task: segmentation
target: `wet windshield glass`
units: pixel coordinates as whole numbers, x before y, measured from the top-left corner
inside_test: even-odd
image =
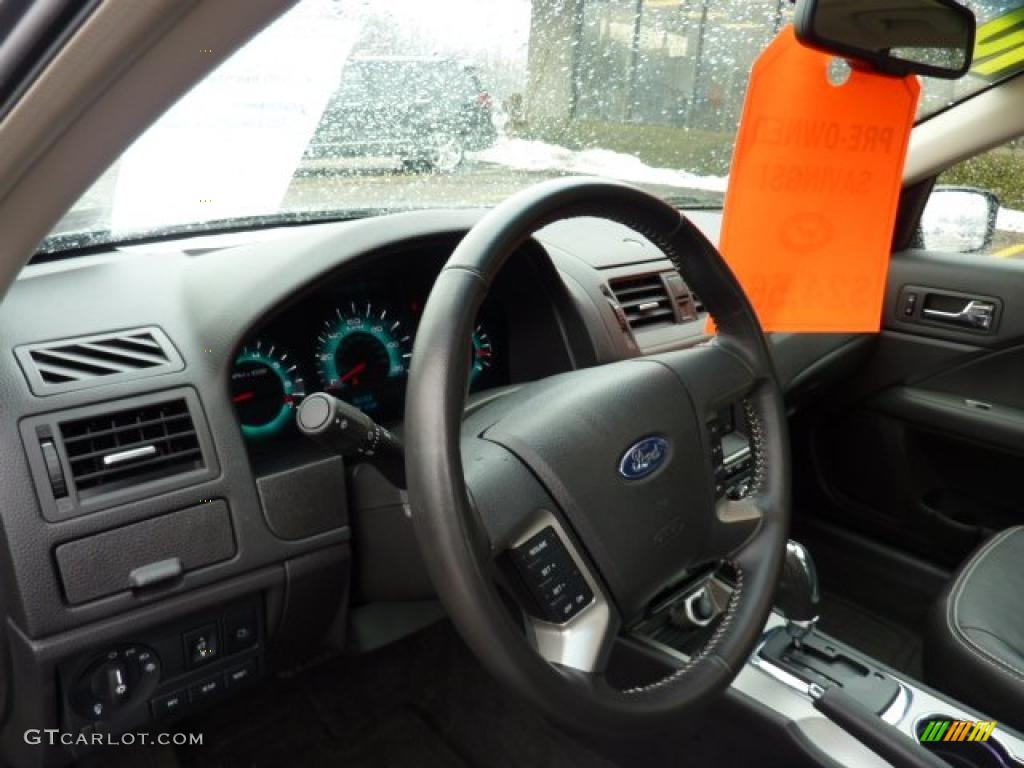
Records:
[[[599,174],[636,183],[684,208],[721,206],[750,65],[793,13],[787,0],[303,0],[293,9],[221,65],[142,135],[64,217],[40,249],[45,253],[160,236],[429,207],[488,206],[537,181],[564,174]],[[1008,48],[1002,42],[1024,30],[1022,1],[979,0],[972,4],[982,21],[994,20],[978,46],[988,45],[980,69],[960,81],[927,81],[919,117],[925,117],[1021,69],[1024,47]],[[184,55],[214,55],[199,48]]]

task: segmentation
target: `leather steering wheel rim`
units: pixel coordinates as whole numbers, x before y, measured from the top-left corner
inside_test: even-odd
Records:
[[[775,377],[768,345],[749,300],[719,253],[684,215],[664,202],[630,185],[591,178],[562,178],[543,183],[516,194],[484,216],[460,243],[435,282],[422,316],[412,360],[407,394],[405,430],[408,489],[413,525],[433,583],[456,628],[487,669],[553,719],[582,732],[628,727],[647,727],[671,721],[726,687],[745,664],[761,633],[771,609],[788,536],[790,498],[788,445],[785,407]],[[661,248],[716,321],[718,335],[708,344],[744,362],[752,381],[743,401],[748,417],[757,473],[751,497],[760,517],[755,532],[727,557],[734,569],[736,585],[717,629],[703,648],[684,667],[655,684],[628,690],[614,690],[602,677],[549,663],[530,645],[494,583],[494,550],[466,489],[461,443],[469,364],[466,356],[477,312],[505,261],[537,230],[555,221],[582,216],[611,219],[632,228]]]

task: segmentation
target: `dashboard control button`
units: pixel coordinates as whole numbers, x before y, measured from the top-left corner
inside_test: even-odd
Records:
[[[41,441],[40,445],[52,491],[55,499],[59,499],[68,496],[68,488],[53,439],[46,439]]]
[[[256,675],[256,661],[250,661],[228,670],[225,674],[225,685],[226,689],[232,689],[252,681]]]
[[[917,293],[909,292],[904,295],[903,309],[902,310],[904,316],[909,318],[914,316],[917,305]]]
[[[76,677],[69,692],[70,705],[84,719],[94,721],[111,721],[120,717],[127,711],[137,707],[144,707],[159,683],[161,675],[160,660],[154,652],[143,646],[138,645],[112,649],[97,655]]]
[[[219,676],[203,680],[189,688],[189,701],[194,704],[206,701],[216,696],[222,691],[223,685],[221,678]]]
[[[211,624],[184,634],[184,640],[187,659],[190,667],[197,667],[213,661],[219,657],[219,649],[216,624]]]
[[[230,615],[225,619],[226,653],[231,654],[250,648],[258,642],[258,624],[256,612],[252,608],[244,611]]]
[[[160,718],[173,716],[187,709],[188,702],[186,690],[179,690],[154,698],[151,702],[151,710],[154,717]]]
[[[106,661],[92,676],[92,690],[96,697],[101,701],[107,704],[116,706],[128,698],[130,693],[129,682],[129,671],[126,663],[120,660]]]

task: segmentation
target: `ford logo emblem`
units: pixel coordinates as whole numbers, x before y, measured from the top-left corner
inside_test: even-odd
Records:
[[[669,450],[669,444],[666,439],[659,437],[647,437],[631,446],[622,457],[619,464],[619,474],[627,480],[637,480],[650,475],[660,468],[668,458]]]

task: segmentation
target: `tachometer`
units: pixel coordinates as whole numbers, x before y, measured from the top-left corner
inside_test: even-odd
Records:
[[[482,325],[477,325],[472,338],[472,353],[470,378],[471,384],[475,384],[494,366],[494,348],[490,337]]]
[[[407,371],[411,338],[404,330],[400,320],[389,315],[387,309],[376,310],[370,302],[358,307],[353,301],[347,311],[337,309],[334,317],[326,321],[324,330],[320,336],[317,354],[320,372],[324,387],[348,402],[368,412],[379,411],[389,401],[400,396],[394,385],[402,381]]]
[[[243,433],[248,438],[261,438],[276,434],[292,422],[294,409],[306,394],[304,381],[288,355],[271,344],[267,345],[257,340],[253,345],[244,347],[234,362],[230,380],[231,396],[237,412]]]

